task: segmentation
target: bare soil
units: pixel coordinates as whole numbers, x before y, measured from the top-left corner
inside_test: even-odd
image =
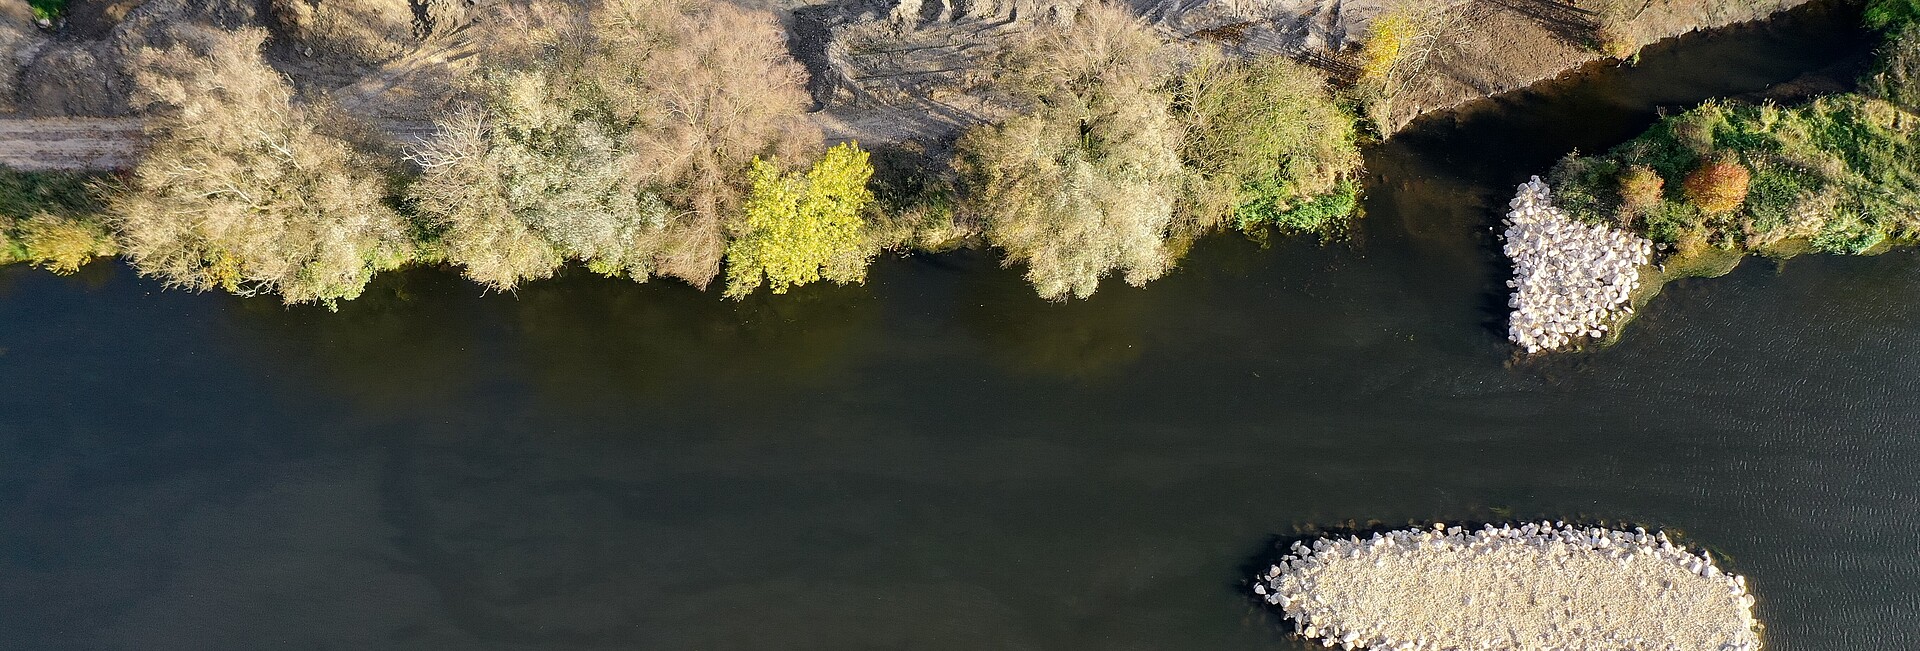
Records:
[[[1396,98],[1389,129],[1396,130],[1424,113],[1455,107],[1466,102],[1514,90],[1555,77],[1604,58],[1598,49],[1594,14],[1577,3],[1536,0],[1486,0],[1461,9],[1474,12],[1470,25],[1432,57],[1430,68]],[[1720,0],[1650,0],[1621,34],[1636,50],[1652,43],[1695,31],[1759,19],[1805,4],[1810,0],[1758,0],[1747,2]]]
[[[29,120],[0,120],[0,165],[21,170],[116,169],[128,167],[137,159],[142,133],[141,120],[126,118],[41,118]]]

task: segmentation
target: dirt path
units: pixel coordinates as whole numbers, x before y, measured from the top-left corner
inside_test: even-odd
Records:
[[[141,152],[144,141],[143,123],[139,118],[0,118],[0,166],[29,171],[66,170],[116,170],[131,167]],[[356,83],[333,90],[332,95],[341,109],[362,118],[372,120],[397,141],[406,145],[432,135],[435,126],[423,117],[440,98],[418,96],[412,87],[444,87],[446,83],[414,83],[433,76],[447,77],[453,67],[474,54],[477,49],[468,38],[450,38],[380,67],[376,73]]]
[[[0,119],[0,164],[19,170],[46,170],[122,169],[130,166],[138,156],[143,139],[142,122],[137,118],[35,118],[31,119]]]

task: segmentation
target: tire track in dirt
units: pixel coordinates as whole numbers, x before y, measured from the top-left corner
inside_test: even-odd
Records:
[[[34,118],[30,119],[0,119],[0,165],[23,171],[69,170],[109,170],[129,168],[138,158],[144,141],[143,122],[136,118]]]

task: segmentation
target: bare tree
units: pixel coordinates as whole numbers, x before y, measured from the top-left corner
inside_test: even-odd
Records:
[[[383,203],[383,180],[344,142],[317,132],[315,112],[294,102],[288,81],[262,62],[258,52],[267,33],[252,29],[235,32],[204,31],[166,50],[144,50],[137,55],[137,101],[150,109],[150,150],[134,170],[127,187],[110,198],[110,209],[134,267],[174,285],[199,290],[220,288],[240,294],[279,293],[287,303],[318,302],[329,304],[357,296],[375,271],[399,265],[410,257],[411,245],[403,219]]]

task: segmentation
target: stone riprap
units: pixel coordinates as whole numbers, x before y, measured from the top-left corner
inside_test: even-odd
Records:
[[[1315,539],[1310,545],[1296,542],[1289,555],[1254,580],[1254,592],[1284,612],[1299,634],[1330,647],[1410,651],[1752,651],[1760,646],[1745,579],[1722,572],[1705,551],[1697,554],[1671,543],[1665,534],[1580,527],[1544,522],[1466,530],[1461,527],[1399,530],[1369,536]]]
[[[1567,348],[1591,338],[1601,338],[1633,312],[1629,302],[1640,281],[1640,268],[1649,263],[1654,247],[1649,240],[1625,231],[1577,222],[1552,205],[1548,186],[1536,176],[1519,187],[1505,222],[1504,253],[1513,261],[1514,275],[1507,285],[1514,290],[1507,305],[1512,309],[1509,324],[1509,339],[1528,353]]]

